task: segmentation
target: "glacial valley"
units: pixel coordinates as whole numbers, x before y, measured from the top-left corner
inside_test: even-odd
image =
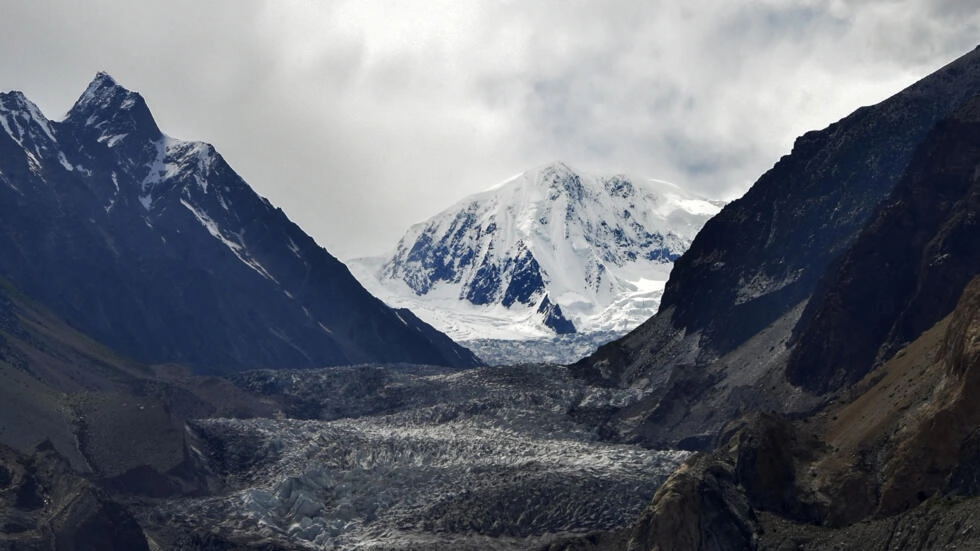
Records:
[[[636,390],[590,387],[568,376],[564,368],[550,365],[477,369],[459,372],[408,365],[336,368],[314,371],[268,371],[239,374],[236,384],[276,402],[282,408],[276,418],[192,420],[188,427],[188,449],[196,476],[205,476],[212,495],[172,499],[143,506],[142,517],[149,539],[164,548],[203,542],[295,549],[524,549],[628,527],[671,471],[689,454],[681,451],[658,451],[601,441],[589,421],[607,409],[626,406],[642,396]]]

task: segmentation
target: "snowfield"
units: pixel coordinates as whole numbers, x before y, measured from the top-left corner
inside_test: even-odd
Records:
[[[573,351],[556,360],[567,364],[594,350],[595,335],[622,336],[656,313],[673,261],[684,252],[705,222],[720,210],[720,204],[696,197],[667,182],[619,175],[599,176],[581,173],[560,162],[530,170],[484,192],[466,198],[429,219],[411,227],[388,256],[349,260],[348,266],[364,287],[393,307],[406,308],[458,342],[478,348],[472,341],[545,341],[558,335],[578,334]],[[483,359],[492,364],[505,363],[504,358],[491,355],[493,350],[514,348],[504,344],[481,348]],[[543,355],[526,356],[524,361],[555,361],[554,354],[546,350]]]

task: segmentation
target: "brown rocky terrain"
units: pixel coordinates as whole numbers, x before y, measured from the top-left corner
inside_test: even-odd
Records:
[[[980,510],[978,454],[980,410],[980,278],[975,278],[964,292],[954,312],[861,380],[842,398],[809,417],[795,420],[761,413],[737,422],[727,443],[712,454],[700,454],[674,473],[659,491],[631,534],[629,549],[846,549],[858,544],[867,549],[975,548],[980,542],[975,513]]]

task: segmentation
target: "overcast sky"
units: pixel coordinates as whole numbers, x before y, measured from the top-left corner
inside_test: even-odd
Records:
[[[60,120],[97,71],[106,70],[121,84],[144,95],[162,130],[172,137],[210,142],[247,181],[340,258],[379,253],[394,246],[404,230],[469,194],[485,189],[522,171],[558,159],[589,173],[625,173],[668,180],[711,198],[737,198],[807,130],[822,128],[861,106],[876,103],[975,47],[980,39],[980,8],[975,0],[700,0],[638,1],[319,0],[4,1],[0,24],[0,90],[22,90],[52,119]]]

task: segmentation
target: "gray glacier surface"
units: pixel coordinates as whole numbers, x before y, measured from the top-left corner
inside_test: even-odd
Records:
[[[688,455],[684,452],[660,451],[602,441],[593,429],[595,416],[641,398],[635,390],[591,387],[569,376],[562,366],[532,366],[476,369],[459,372],[416,366],[367,366],[309,371],[263,371],[240,374],[236,381],[243,389],[277,402],[282,409],[277,418],[191,420],[187,430],[188,465],[208,489],[205,495],[177,498],[145,505],[141,520],[151,540],[164,548],[222,549],[235,547],[308,549],[524,549],[542,547],[560,540],[621,529],[633,522],[669,473]]]

